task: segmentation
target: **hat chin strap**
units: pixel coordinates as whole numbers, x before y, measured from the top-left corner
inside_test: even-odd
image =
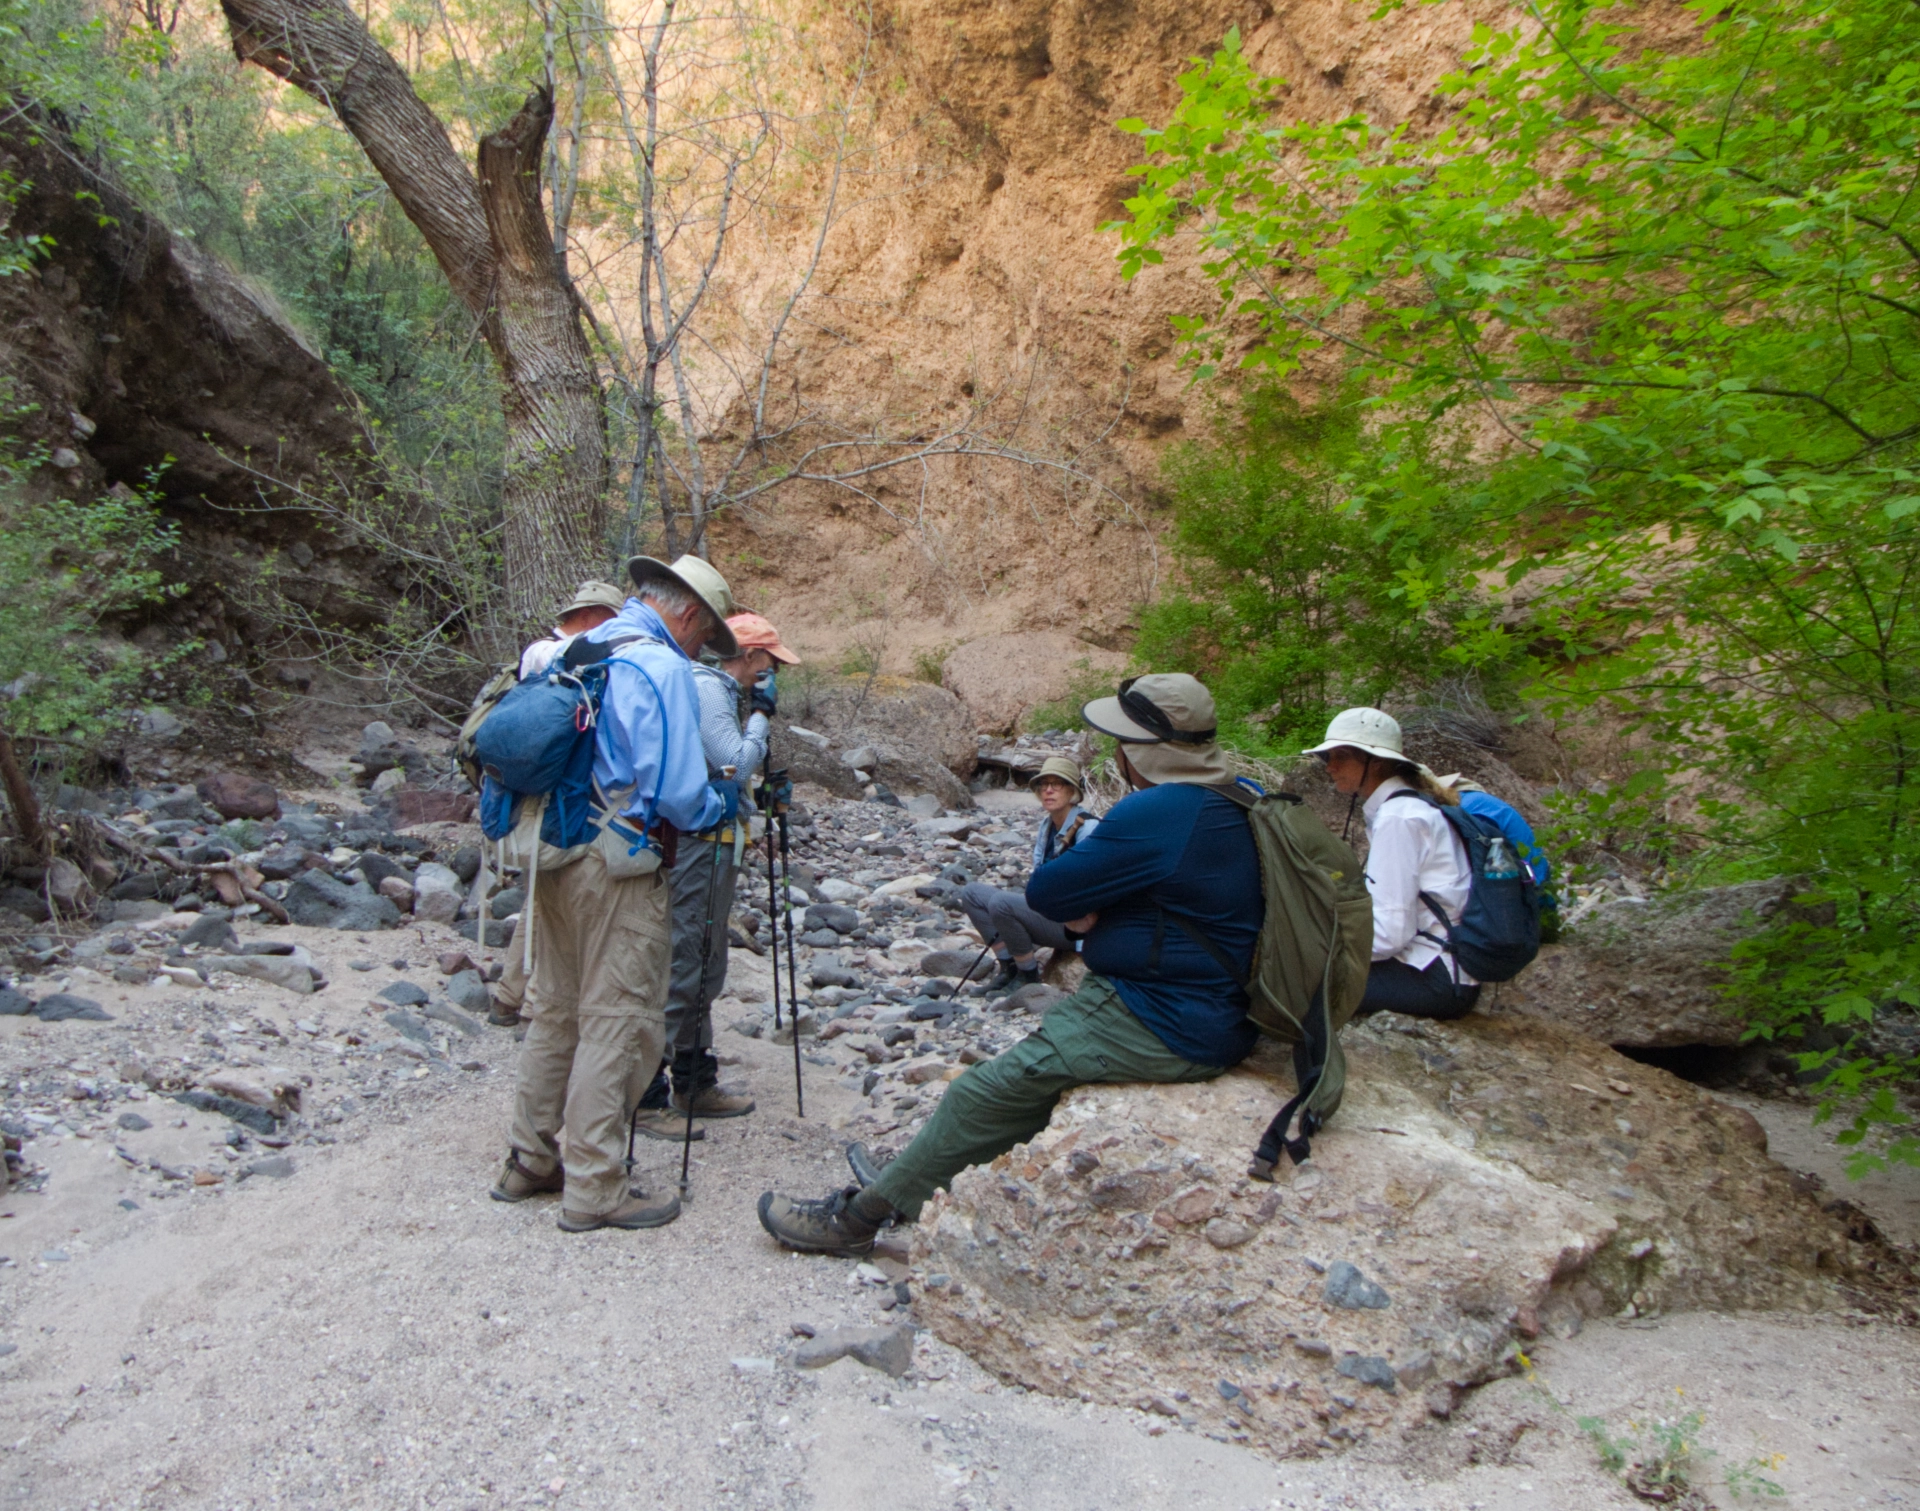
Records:
[[[1119,691],[1118,700],[1124,712],[1142,726],[1155,732],[1161,740],[1175,743],[1199,745],[1214,743],[1217,733],[1217,727],[1198,732],[1177,730],[1164,712],[1143,695],[1132,691],[1130,683]]]

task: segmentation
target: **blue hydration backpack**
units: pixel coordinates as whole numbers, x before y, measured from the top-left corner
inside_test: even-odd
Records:
[[[555,661],[547,674],[520,682],[500,699],[473,734],[473,754],[482,774],[479,819],[487,839],[502,840],[513,830],[520,799],[545,796],[548,801],[541,822],[541,841],[564,850],[595,838],[593,765],[597,724],[609,673],[609,659],[621,646],[648,637],[635,635],[598,643],[577,637]],[[636,670],[652,684],[645,670],[630,662]]]
[[[1450,923],[1442,906],[1427,892],[1420,893],[1421,901],[1438,917],[1445,936],[1444,940],[1422,929],[1420,935],[1441,946],[1477,981],[1495,983],[1510,980],[1536,957],[1540,944],[1540,893],[1531,871],[1493,820],[1444,803],[1424,791],[1403,788],[1388,798],[1414,797],[1438,810],[1464,845],[1469,859],[1470,892],[1458,924]]]

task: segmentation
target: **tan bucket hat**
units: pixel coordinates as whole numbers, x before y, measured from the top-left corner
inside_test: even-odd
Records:
[[[606,608],[617,614],[622,610],[628,595],[614,584],[598,580],[592,580],[580,584],[571,601],[562,608],[559,617],[563,618],[567,615],[584,609],[597,607]]]
[[[1213,698],[1203,684],[1187,674],[1148,674],[1123,681],[1114,697],[1093,700],[1083,707],[1082,718],[1092,727],[1123,742],[1127,760],[1151,782],[1209,784],[1233,779],[1217,743],[1217,720]]]
[[[637,592],[656,582],[674,586],[691,593],[712,611],[717,627],[704,644],[721,659],[732,659],[740,654],[738,642],[725,621],[736,612],[732,592],[724,577],[707,562],[691,554],[685,554],[670,565],[649,557],[636,557],[629,561],[627,570]]]
[[[1076,796],[1084,795],[1085,790],[1083,774],[1077,763],[1070,758],[1059,756],[1047,758],[1039,770],[1028,782],[1029,789],[1036,789],[1041,782],[1048,778],[1055,778],[1068,784],[1074,789]]]
[[[1337,748],[1348,747],[1374,757],[1399,762],[1409,761],[1404,753],[1401,725],[1382,710],[1369,707],[1356,707],[1339,712],[1328,725],[1326,739],[1302,753],[1309,755],[1323,754]]]

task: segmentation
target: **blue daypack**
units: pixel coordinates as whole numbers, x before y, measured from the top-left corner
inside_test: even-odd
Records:
[[[541,822],[541,841],[564,850],[595,838],[593,768],[597,725],[609,673],[609,659],[621,646],[648,637],[635,635],[603,642],[573,641],[545,674],[521,682],[504,695],[473,734],[474,757],[482,773],[479,816],[483,834],[490,840],[504,840],[514,827],[521,798],[548,798]],[[640,674],[653,684],[644,668],[630,662]]]
[[[1470,890],[1459,923],[1450,923],[1442,906],[1427,892],[1420,893],[1421,900],[1437,917],[1445,934],[1444,940],[1422,929],[1420,935],[1442,946],[1471,977],[1480,982],[1495,983],[1510,980],[1535,958],[1540,946],[1540,892],[1531,871],[1493,820],[1442,802],[1424,791],[1402,788],[1388,798],[1415,797],[1439,811],[1465,846],[1469,860]]]

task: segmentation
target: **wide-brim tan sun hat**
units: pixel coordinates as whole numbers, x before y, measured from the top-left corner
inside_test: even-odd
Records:
[[[616,585],[605,581],[594,580],[581,583],[570,602],[560,611],[559,617],[563,618],[570,614],[589,608],[606,608],[617,614],[623,609],[628,595]]]
[[[1324,741],[1302,753],[1308,755],[1323,754],[1337,748],[1351,748],[1372,756],[1397,762],[1406,762],[1401,726],[1390,715],[1372,707],[1357,707],[1341,711],[1330,721]]]
[[[1213,743],[1218,730],[1213,698],[1203,684],[1187,674],[1146,674],[1121,681],[1116,696],[1092,700],[1083,706],[1081,718],[1093,728],[1125,742],[1149,744],[1167,742],[1197,746]]]
[[[1039,770],[1027,783],[1030,790],[1037,790],[1040,783],[1049,778],[1058,779],[1072,787],[1077,797],[1083,795],[1085,790],[1084,779],[1079,765],[1068,757],[1054,756],[1047,759]]]
[[[650,557],[637,557],[630,560],[626,569],[637,593],[651,583],[663,583],[691,593],[711,610],[717,627],[704,644],[720,659],[732,659],[739,655],[739,644],[726,622],[736,611],[732,593],[724,577],[707,562],[688,553],[670,565]]]
[[[1123,681],[1114,697],[1093,700],[1083,707],[1082,717],[1091,727],[1122,742],[1127,760],[1143,777],[1156,784],[1180,782],[1206,785],[1231,780],[1231,773],[1217,742],[1217,719],[1214,702],[1206,687],[1188,674],[1150,674]]]

